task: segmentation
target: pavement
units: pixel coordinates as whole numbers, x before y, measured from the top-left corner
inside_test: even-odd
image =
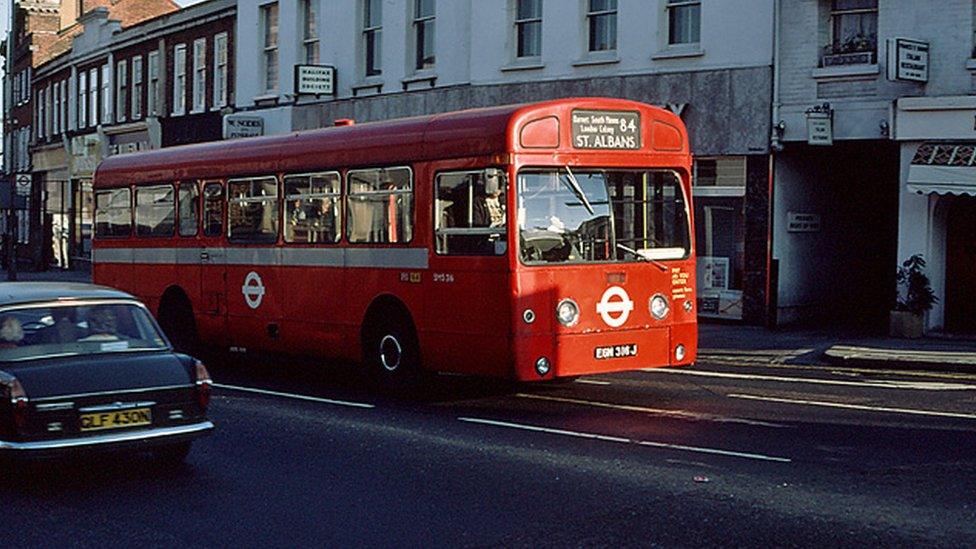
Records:
[[[962,338],[937,335],[915,339],[892,338],[877,332],[846,327],[811,329],[790,328],[771,330],[762,327],[720,323],[701,322],[699,326],[699,358],[700,362],[741,365],[764,365],[787,364],[814,365],[839,365],[870,368],[976,372],[976,338]],[[39,272],[23,271],[16,273],[19,281],[35,281],[91,282],[91,272],[50,270]],[[0,270],[0,282],[7,279],[6,272]]]

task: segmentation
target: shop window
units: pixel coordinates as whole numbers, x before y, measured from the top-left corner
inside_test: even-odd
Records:
[[[339,172],[321,173],[284,176],[285,214],[284,241],[291,243],[336,243],[341,235],[340,221],[341,187]]]
[[[180,183],[179,198],[179,232],[180,236],[196,236],[198,232],[198,223],[199,191],[196,182],[192,181],[188,181]]]
[[[743,310],[743,284],[744,280],[746,157],[717,157],[696,159],[693,192],[694,198],[697,257],[698,314],[705,317],[741,319]]]
[[[95,232],[97,237],[101,238],[112,237],[125,237],[131,235],[131,211],[130,190],[127,188],[96,192]]]
[[[412,240],[412,211],[413,201],[412,174],[410,168],[404,167],[349,171],[347,175],[348,192],[347,223],[347,234],[350,242],[386,243],[404,243]]]
[[[228,214],[229,238],[232,242],[249,243],[272,243],[277,240],[278,220],[277,179],[272,176],[266,177],[228,180]]]
[[[161,237],[172,236],[174,231],[175,211],[175,205],[172,185],[161,185],[159,186],[137,188],[135,193],[136,203],[135,213],[136,235],[142,237]]]
[[[435,221],[436,252],[443,255],[503,255],[507,250],[506,227],[506,199],[507,179],[502,171],[494,168],[486,170],[442,173],[437,176],[436,183]]]
[[[222,236],[223,231],[223,208],[224,200],[223,189],[220,183],[217,182],[205,183],[203,197],[203,227],[204,235],[210,237]]]

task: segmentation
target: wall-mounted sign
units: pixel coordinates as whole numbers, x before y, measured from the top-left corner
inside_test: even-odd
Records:
[[[141,130],[133,132],[113,134],[108,135],[108,155],[118,155],[147,150],[152,149],[148,130]]]
[[[887,79],[892,80],[922,82],[928,82],[929,62],[929,46],[927,42],[903,38],[893,38],[886,41]]]
[[[601,111],[573,110],[571,124],[573,147],[581,149],[641,149],[641,125],[640,114],[636,112],[618,111]]]
[[[810,213],[788,212],[787,227],[787,232],[821,232],[821,216],[818,214]]]
[[[818,105],[806,110],[807,126],[807,143],[813,145],[821,145],[828,146],[833,144],[832,127],[832,119],[833,111],[828,102],[822,105]]]
[[[224,116],[223,121],[223,139],[229,139],[260,136],[263,135],[264,121],[262,117],[258,116],[238,114],[229,114]]]
[[[295,65],[295,79],[294,86],[296,94],[334,95],[335,91],[336,71],[335,67],[319,65]]]

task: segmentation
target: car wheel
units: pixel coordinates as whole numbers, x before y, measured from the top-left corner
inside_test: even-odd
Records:
[[[364,341],[363,354],[373,378],[388,388],[401,390],[415,388],[420,372],[420,355],[415,332],[411,323],[400,318],[393,317],[376,321],[368,331]]]
[[[192,442],[183,442],[160,447],[154,450],[155,458],[162,463],[168,465],[178,465],[183,463],[191,450]]]

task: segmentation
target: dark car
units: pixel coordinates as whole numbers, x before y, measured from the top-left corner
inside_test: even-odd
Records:
[[[202,362],[174,350],[144,305],[127,293],[104,287],[84,284],[0,283],[0,458],[35,458],[102,450],[147,449],[166,460],[183,461],[194,439],[214,429],[205,416],[211,393],[211,380]]]

